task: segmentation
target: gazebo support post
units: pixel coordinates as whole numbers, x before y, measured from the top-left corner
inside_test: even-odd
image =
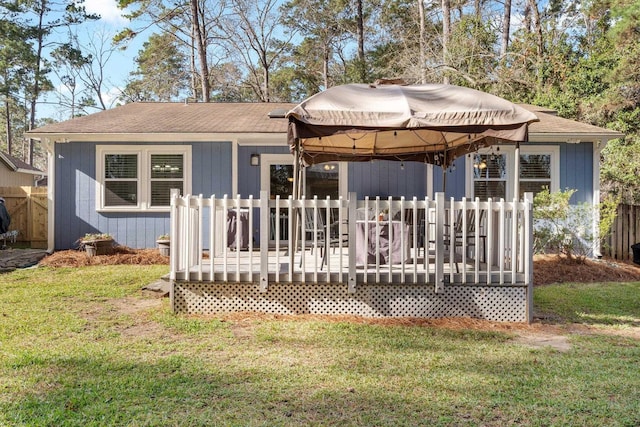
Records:
[[[519,183],[520,169],[520,142],[516,142],[515,150],[514,169],[514,198],[520,201],[520,187]]]
[[[301,174],[299,145],[296,145],[294,157],[294,166],[293,177],[294,181],[293,186],[293,202],[295,203],[300,197],[300,176]],[[297,244],[299,237],[298,215],[298,211],[294,206],[293,213],[293,218],[292,218],[294,234],[293,242],[293,248],[289,248],[289,261],[291,266],[294,265],[295,259],[295,254],[297,250]]]

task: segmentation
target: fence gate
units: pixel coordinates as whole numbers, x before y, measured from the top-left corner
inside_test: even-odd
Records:
[[[611,234],[605,239],[603,246],[601,250],[602,254],[619,260],[632,261],[633,255],[630,246],[636,243],[640,243],[640,206],[636,205],[619,204],[617,210],[616,217],[611,230]]]
[[[10,230],[18,230],[19,234],[17,240],[21,243],[26,244],[33,248],[47,248],[48,224],[48,210],[47,187],[36,187],[23,186],[19,187],[0,187],[0,196],[4,197],[6,206],[11,218]]]

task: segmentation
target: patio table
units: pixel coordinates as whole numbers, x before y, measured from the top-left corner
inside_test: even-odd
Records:
[[[406,260],[409,252],[409,225],[398,221],[392,221],[390,226],[389,221],[356,221],[356,265],[376,264],[376,254],[379,254],[379,264],[401,264]],[[379,231],[379,246],[377,246],[378,242],[377,234]],[[365,245],[365,236],[367,236],[366,248]]]

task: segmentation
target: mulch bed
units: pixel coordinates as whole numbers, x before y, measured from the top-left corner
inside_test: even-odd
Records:
[[[158,249],[132,249],[125,246],[115,246],[113,254],[107,255],[98,255],[90,257],[82,250],[73,250],[57,251],[41,260],[39,265],[53,267],[76,267],[96,265],[113,265],[124,264],[147,265],[169,265],[169,257],[160,255]]]
[[[580,263],[563,258],[556,255],[536,255],[534,258],[534,283],[536,286],[557,283],[582,283],[605,282],[635,282],[640,281],[640,265],[629,262],[620,261],[609,258],[595,259],[587,259],[584,263]]]

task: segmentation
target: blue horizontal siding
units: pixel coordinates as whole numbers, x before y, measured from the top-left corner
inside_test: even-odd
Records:
[[[77,240],[85,234],[98,232],[112,234],[118,244],[134,248],[149,248],[155,246],[156,237],[169,231],[169,213],[148,213],[144,212],[108,213],[96,211],[96,143],[81,142],[77,143],[55,144],[55,226],[55,240],[54,245],[56,250],[77,248]],[[187,170],[191,172],[192,193],[205,195],[231,193],[232,156],[230,142],[217,142],[213,143],[169,143],[165,144],[153,143],[135,145],[192,145],[192,167]]]
[[[349,191],[357,192],[358,198],[362,199],[366,196],[374,197],[376,196],[385,197],[389,196],[411,198],[415,196],[419,198],[425,197],[426,193],[427,165],[419,162],[374,161],[372,162],[355,162],[349,164],[349,181],[348,185]]]
[[[135,248],[155,247],[155,237],[169,231],[169,213],[112,213],[96,212],[95,143],[82,143],[55,144],[55,249],[66,249],[76,247],[76,240],[86,233],[102,232],[113,234],[119,244]],[[349,164],[348,189],[356,192],[361,199],[367,196],[399,196],[424,198],[427,194],[427,167],[424,163],[413,162],[375,161]],[[230,142],[186,143],[192,147],[192,167],[190,168],[193,194],[214,195],[221,197],[225,194],[232,195],[232,147]],[[588,143],[575,144],[560,144],[560,189],[572,188],[578,190],[572,199],[572,203],[591,202],[593,195],[593,146]],[[239,146],[237,154],[238,160],[238,192],[243,198],[252,195],[257,198],[260,191],[260,167],[250,166],[250,154],[285,154],[289,152],[287,146]],[[446,196],[459,199],[465,195],[465,158],[461,157],[455,161],[456,168],[443,173],[441,167],[433,166],[433,188],[435,192],[442,191],[443,182],[446,178]],[[157,144],[150,143],[138,145],[174,145],[177,143]]]
[[[593,186],[593,143],[580,143],[578,144],[560,144],[560,190],[573,189],[577,190],[571,198],[571,204],[588,203],[592,203],[594,191]]]

